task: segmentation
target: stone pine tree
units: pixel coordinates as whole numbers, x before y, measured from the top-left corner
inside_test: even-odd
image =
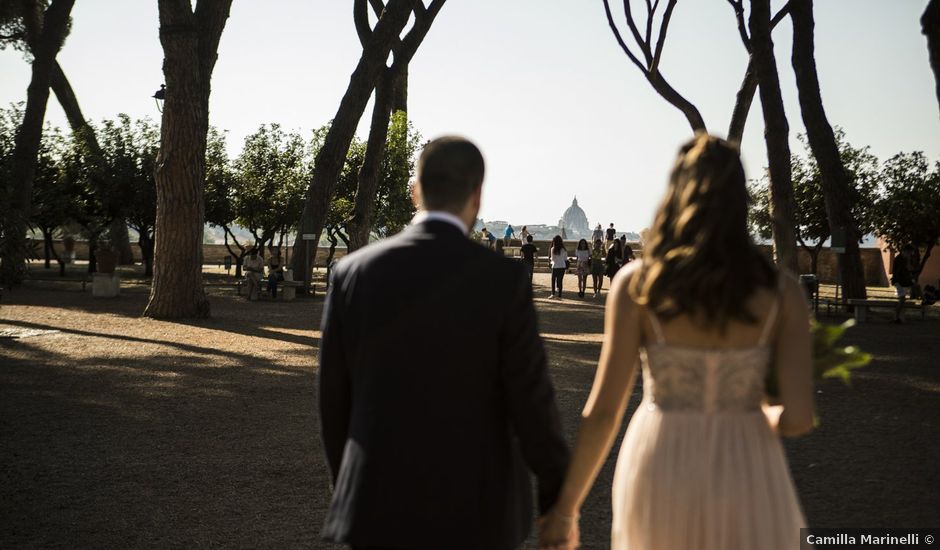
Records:
[[[207,317],[211,310],[202,285],[202,251],[204,224],[204,190],[206,174],[206,144],[209,125],[208,114],[211,76],[217,59],[218,44],[228,18],[232,0],[198,0],[194,10],[189,0],[159,0],[160,39],[164,53],[163,69],[166,87],[161,133],[161,144],[155,176],[157,195],[156,227],[154,245],[154,273],[150,297],[143,315],[158,318],[192,318]]]
[[[316,252],[316,244],[325,224],[338,177],[344,165],[349,146],[355,134],[356,128],[379,78],[387,68],[386,61],[394,44],[400,40],[400,36],[419,0],[389,0],[381,14],[363,50],[322,147],[315,158],[313,173],[307,191],[300,225],[292,252],[292,267],[295,274],[303,273],[305,282],[310,280],[310,272],[305,270],[306,265],[312,267]],[[310,257],[306,256],[303,234],[313,234],[318,238],[313,241]],[[366,9],[365,0],[354,0],[354,11]]]
[[[4,206],[2,247],[0,247],[0,282],[7,284],[19,284],[25,273],[25,237],[27,230],[38,154],[42,137],[43,125],[56,56],[61,48],[69,27],[70,14],[75,0],[53,0],[43,15],[43,24],[37,35],[31,66],[31,77],[27,92],[27,100],[22,123],[17,130],[10,179],[6,184],[6,189],[0,189],[3,193]]]
[[[0,9],[0,27],[3,31],[0,35],[0,49],[10,46],[14,49],[31,54],[41,33],[44,8],[38,0],[23,0],[18,2],[9,2]],[[64,71],[59,63],[55,60],[51,80],[51,88],[64,112],[73,133],[81,140],[85,141],[85,149],[94,163],[101,165],[100,149],[95,132],[83,114],[76,96]],[[133,254],[130,245],[126,221],[117,217],[108,230],[112,246],[118,251],[120,264],[133,264]],[[103,178],[103,174],[97,173],[96,178]]]
[[[376,84],[371,124],[365,155],[358,179],[358,185],[352,218],[348,223],[350,251],[367,245],[374,219],[376,199],[388,135],[388,129],[393,109],[397,106],[401,110],[405,106],[407,90],[407,67],[430,28],[434,19],[446,0],[435,0],[426,8],[419,1],[415,6],[415,23],[402,40],[396,41],[392,49],[394,56],[393,64],[381,73]],[[365,48],[372,33],[364,5],[355,12],[356,27],[361,43]],[[384,6],[380,0],[376,0],[375,6],[379,14]]]
[[[934,73],[936,85],[936,93],[939,105],[940,103],[940,0],[930,0],[926,9],[921,19],[922,31],[927,38],[930,64]]]
[[[778,265],[794,272],[798,271],[796,251],[796,241],[793,222],[794,216],[794,204],[790,162],[789,127],[784,108],[770,28],[770,0],[752,0],[749,21],[751,58],[758,81],[760,98],[763,111],[770,179],[771,213],[773,224],[774,249]]]
[[[793,36],[792,64],[795,72],[801,111],[807,139],[818,167],[830,232],[833,235],[844,234],[845,252],[840,255],[839,269],[844,299],[862,299],[866,297],[866,285],[859,247],[860,235],[857,221],[853,215],[853,189],[841,158],[835,134],[829,122],[823,106],[814,54],[814,29],[813,0],[790,0]]]

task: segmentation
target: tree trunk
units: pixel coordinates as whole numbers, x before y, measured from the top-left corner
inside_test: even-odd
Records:
[[[394,113],[400,111],[407,112],[408,84],[408,65],[406,64],[402,69],[395,84],[395,88],[392,103],[391,113]]]
[[[0,250],[0,282],[11,286],[19,284],[25,275],[26,261],[25,238],[28,228],[37,158],[55,58],[63,42],[74,0],[53,0],[43,18],[42,30],[38,32],[31,70],[31,79],[27,92],[27,100],[23,121],[16,133],[10,181],[4,193],[7,204],[5,219],[3,223],[3,244]]]
[[[753,63],[753,57],[751,56],[739,90],[736,95],[736,101],[729,126],[728,140],[740,144],[743,138],[746,123],[752,103],[758,87],[758,80]],[[770,23],[770,32],[789,14],[790,6],[789,1],[773,18]],[[742,27],[741,31],[746,41],[745,46],[749,46],[749,41]]]
[[[138,244],[141,251],[141,255],[144,266],[144,277],[153,277],[154,242],[148,231],[144,230],[140,232]]]
[[[930,62],[935,78],[936,85],[935,89],[939,105],[940,103],[940,0],[930,0],[930,1],[921,19],[922,31],[927,38]]]
[[[763,110],[770,177],[771,199],[771,212],[775,254],[778,265],[797,274],[798,270],[794,224],[794,202],[791,175],[791,159],[788,138],[789,129],[782,98],[770,29],[770,0],[752,0],[749,24],[751,33],[752,57],[759,84],[759,91]]]
[[[303,233],[312,233],[318,237],[313,243],[309,264],[311,268],[316,257],[318,238],[322,232],[336,184],[357,126],[379,77],[386,68],[385,64],[393,44],[399,37],[415,4],[415,0],[389,0],[365,47],[323,144],[315,160],[313,176],[307,191],[303,213],[293,248],[292,267],[295,274],[303,273],[303,281],[308,282],[311,277],[310,270],[305,271],[305,244],[302,239]]]
[[[166,94],[161,127],[161,146],[156,163],[155,175],[157,196],[156,225],[154,244],[154,269],[150,298],[143,315],[158,318],[208,318],[210,311],[202,280],[204,213],[205,157],[208,126],[208,109],[211,76],[216,60],[219,40],[229,14],[231,0],[199,0],[193,13],[189,0],[159,0],[160,38],[165,57],[163,67],[166,84]]]
[[[53,249],[52,236],[52,228],[43,227],[41,230],[43,236],[44,248],[44,268],[48,270],[51,268],[51,257]]]
[[[384,74],[376,86],[371,125],[365,154],[358,178],[358,185],[352,218],[349,225],[351,252],[368,245],[375,208],[375,201],[385,152],[395,84],[393,74]],[[331,250],[336,247],[335,241],[331,240]]]
[[[755,94],[757,90],[758,84],[757,76],[754,69],[753,62],[749,60],[745,75],[740,88],[736,96],[736,101],[729,126],[728,137],[728,141],[734,142],[740,144],[742,141],[746,123],[753,100]]]
[[[827,118],[822,101],[814,56],[814,31],[813,0],[791,0],[791,17],[793,25],[793,43],[792,64],[795,72],[802,115],[811,149],[819,167],[821,183],[831,236],[843,232],[845,236],[845,251],[839,262],[843,299],[864,299],[867,295],[864,274],[859,247],[860,234],[852,210],[853,192],[840,155],[833,131]]]

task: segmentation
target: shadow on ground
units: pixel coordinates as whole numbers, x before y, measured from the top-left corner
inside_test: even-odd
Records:
[[[5,295],[0,317],[1,327],[52,329],[60,332],[0,344],[0,548],[154,548],[202,546],[252,548],[332,548],[317,539],[328,501],[329,481],[321,456],[316,412],[315,361],[321,300],[247,303],[230,289],[212,290],[213,319],[182,324],[140,319],[147,292],[132,289],[117,300],[97,300],[76,291],[26,289]],[[847,338],[875,354],[875,362],[859,374],[850,389],[833,380],[820,385],[817,399],[822,425],[812,435],[786,443],[790,464],[811,526],[928,526],[938,524],[938,423],[940,333],[936,319],[897,326],[878,319],[853,330]],[[545,288],[536,291],[540,321],[567,435],[573,441],[581,408],[591,388],[603,326],[603,302],[589,299],[544,300]],[[609,546],[610,489],[619,438],[584,509],[582,524],[584,548],[599,549]],[[641,398],[639,383],[631,400],[628,416]]]

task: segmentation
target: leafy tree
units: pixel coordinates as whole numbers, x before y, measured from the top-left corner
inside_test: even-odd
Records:
[[[876,232],[884,238],[893,249],[899,250],[906,244],[914,245],[921,254],[914,276],[916,282],[940,236],[940,162],[930,166],[923,152],[899,153],[884,163],[881,173],[881,184],[872,210]]]
[[[235,175],[226,148],[225,134],[217,129],[210,126],[207,137],[205,202],[205,221],[213,226],[222,228],[225,236],[225,245],[235,262],[235,275],[237,279],[241,277],[242,262],[246,251],[244,247],[240,245],[232,231],[236,216],[232,199],[236,191],[235,182]],[[233,244],[239,248],[238,252],[232,249]]]
[[[117,120],[104,121],[98,132],[103,158],[105,183],[100,192],[107,195],[103,200],[107,208],[113,210],[114,217],[127,219],[128,225],[139,233],[139,245],[145,269],[145,276],[153,276],[154,235],[156,219],[156,186],[154,176],[157,156],[159,149],[160,129],[149,119],[133,121],[125,114],[119,114]]]
[[[794,223],[797,242],[810,256],[812,273],[818,273],[818,257],[824,243],[831,236],[819,166],[804,135],[799,136],[806,152],[804,157],[794,155],[791,160],[793,188],[796,207]],[[872,232],[870,207],[879,176],[878,161],[869,151],[869,147],[855,148],[846,141],[844,131],[837,127],[835,134],[842,162],[845,167],[852,195],[853,215],[857,221],[862,235]],[[749,220],[753,232],[763,239],[771,237],[771,221],[767,181],[766,177],[749,185],[752,201]]]
[[[302,209],[309,169],[305,155],[306,147],[302,138],[296,133],[285,133],[278,124],[261,125],[257,132],[247,137],[242,152],[234,164],[236,191],[232,197],[233,208],[236,215],[235,221],[252,234],[255,240],[254,246],[263,250],[264,245],[272,244],[278,234],[282,235],[296,226]]]
[[[69,146],[67,139],[58,128],[52,128],[47,125],[43,134],[37,159],[37,165],[33,188],[32,209],[30,219],[30,225],[40,231],[43,237],[45,269],[51,268],[51,258],[55,257],[59,266],[60,275],[64,276],[66,261],[54,250],[53,239],[56,231],[69,223],[74,213],[73,197],[75,190],[62,174],[62,161]]]
[[[422,136],[416,132],[403,111],[398,111],[392,117],[388,133],[388,141],[382,167],[382,172],[375,203],[375,211],[376,215],[373,230],[378,237],[386,237],[402,230],[415,214],[415,209],[411,196],[411,183],[415,174],[414,167],[415,159]]]

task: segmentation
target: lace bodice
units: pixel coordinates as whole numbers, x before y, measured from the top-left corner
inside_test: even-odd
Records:
[[[702,412],[707,414],[725,412],[743,412],[760,410],[765,394],[765,382],[771,358],[771,348],[766,344],[778,309],[778,301],[774,300],[764,323],[760,338],[754,346],[739,348],[713,349],[668,344],[665,340],[661,325],[653,313],[649,312],[650,322],[657,341],[648,344],[641,350],[645,405],[668,411]]]
[[[759,410],[764,397],[765,380],[770,359],[770,350],[766,345],[737,349],[712,350],[656,343],[646,347],[641,354],[645,400],[646,404],[670,412],[682,411],[711,413],[726,412],[742,412]]]

